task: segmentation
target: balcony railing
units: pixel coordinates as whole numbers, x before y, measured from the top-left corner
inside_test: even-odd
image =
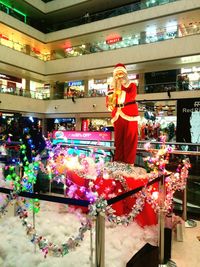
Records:
[[[77,46],[70,47],[66,49],[60,50],[54,50],[43,53],[43,52],[27,44],[20,43],[16,40],[11,40],[6,36],[0,36],[0,44],[11,48],[18,51],[39,59],[45,61],[54,60],[63,58],[74,57],[95,53],[106,51],[114,50],[127,47],[132,47],[136,45],[145,44],[167,40],[182,37],[189,35],[200,34],[200,23],[197,25],[191,22],[187,28],[185,25],[179,25],[175,24],[168,27],[161,27],[157,26],[153,31],[147,29],[141,32],[133,32],[126,36],[122,36],[118,42],[114,43],[109,43],[105,41],[98,42],[94,43],[84,43]],[[169,0],[165,1],[154,1],[156,6],[158,2],[163,4],[170,2],[174,2],[174,0]],[[145,3],[150,2],[149,0]]]
[[[51,95],[50,94],[45,88],[41,89],[41,87],[39,91],[29,91],[24,89],[18,88],[9,88],[3,87],[5,88],[0,88],[0,93],[4,94],[8,94],[20,96],[27,97],[35,99],[40,99],[47,100],[52,99],[56,100],[61,99],[71,99],[91,97],[105,97],[106,93],[99,90],[100,91],[99,93],[97,89],[95,93],[96,94],[91,94],[91,90],[89,90],[87,94],[83,91],[82,92],[78,91],[73,91],[73,95],[67,96],[65,93],[57,92]],[[178,83],[176,82],[169,82],[167,83],[162,83],[150,84],[142,86],[140,86],[140,91],[138,91],[138,94],[143,93],[161,93],[166,92],[185,91],[200,90],[200,85],[196,87],[193,87],[193,84],[189,83],[186,90],[186,87],[184,87],[180,88]]]
[[[92,14],[87,13],[81,17],[74,19],[65,21],[61,23],[53,23],[53,25],[51,25],[45,26],[43,22],[39,20],[39,21],[36,20],[24,14],[19,10],[17,10],[11,6],[6,3],[1,2],[0,0],[0,11],[2,11],[27,24],[45,33],[53,32],[56,31],[69,28],[78,26],[84,24],[93,22],[113,17],[145,9],[178,1],[181,1],[179,0],[142,0],[144,1],[139,1],[134,3],[125,5],[121,7],[116,8],[107,10],[105,11]]]
[[[49,52],[43,53],[37,49],[28,45],[24,44],[20,44],[20,43],[16,41],[10,40],[4,36],[0,36],[0,45],[8,47],[12,49],[41,60],[46,61],[55,60],[64,58],[75,57],[96,53],[131,47],[143,44],[156,43],[162,41],[193,35],[200,34],[200,22],[197,24],[193,24],[191,21],[190,26],[186,27],[183,25],[173,25],[169,27],[165,27],[161,28],[159,26],[153,30],[150,34],[148,31],[136,32],[131,33],[128,35],[123,37],[119,41],[115,43],[109,44],[105,41],[98,42],[94,43],[86,43],[76,46],[70,47],[66,49],[60,50],[59,51],[55,50]]]

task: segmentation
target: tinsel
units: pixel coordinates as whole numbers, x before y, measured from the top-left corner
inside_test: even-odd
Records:
[[[39,249],[43,251],[45,258],[47,254],[55,256],[63,256],[67,254],[72,250],[79,246],[87,230],[91,229],[92,221],[98,213],[103,213],[108,220],[115,224],[128,225],[143,209],[145,202],[149,203],[156,212],[160,211],[159,193],[153,185],[148,187],[144,186],[140,192],[134,195],[135,202],[129,214],[121,216],[117,216],[114,209],[110,206],[108,206],[107,201],[103,196],[99,196],[94,192],[93,181],[98,177],[108,178],[119,181],[125,191],[129,191],[125,177],[131,177],[135,179],[146,179],[145,182],[146,183],[161,175],[165,177],[165,181],[166,193],[164,203],[164,211],[169,212],[171,208],[173,199],[173,195],[176,190],[183,190],[186,184],[188,175],[188,171],[190,164],[187,159],[183,160],[183,164],[178,165],[176,172],[172,173],[167,172],[165,168],[169,161],[169,155],[173,148],[165,146],[164,142],[156,153],[153,149],[151,149],[150,144],[146,144],[146,149],[153,155],[144,159],[147,166],[151,171],[149,174],[143,169],[134,167],[133,165],[115,162],[105,163],[103,157],[97,160],[93,154],[87,157],[82,154],[76,154],[76,151],[69,149],[65,149],[58,146],[49,148],[49,157],[47,167],[41,166],[41,163],[35,162],[28,164],[25,154],[25,146],[22,147],[24,174],[22,179],[16,174],[12,165],[10,169],[10,173],[7,177],[13,184],[16,193],[10,194],[0,209],[0,215],[5,214],[8,205],[11,202],[18,199],[18,194],[21,189],[26,191],[30,188],[22,184],[29,184],[34,182],[39,167],[48,172],[51,179],[55,179],[66,184],[67,170],[71,170],[84,179],[88,180],[87,186],[80,186],[76,185],[71,181],[68,192],[71,197],[76,193],[77,187],[90,201],[89,212],[85,223],[82,223],[80,228],[76,237],[71,237],[64,243],[59,246],[47,240],[47,238],[38,235],[35,228],[27,221],[28,217],[28,211],[18,203],[17,212],[26,230],[27,235],[30,237],[32,243],[38,245]],[[38,200],[34,200],[29,207],[36,213],[39,211],[40,206]]]
[[[92,216],[97,216],[98,213],[104,214],[108,220],[108,221],[113,223],[117,225],[121,224],[122,225],[126,225],[130,224],[137,215],[141,212],[143,208],[145,203],[145,199],[146,195],[144,193],[145,189],[144,188],[141,192],[137,193],[136,200],[135,204],[133,206],[129,214],[120,216],[115,215],[115,211],[116,212],[111,206],[108,206],[107,201],[103,197],[99,197],[93,204],[89,205],[89,215]]]
[[[38,246],[39,249],[44,253],[44,257],[48,256],[47,255],[47,254],[58,257],[63,256],[67,254],[71,251],[75,249],[83,241],[84,235],[87,230],[91,229],[92,222],[90,218],[88,217],[86,218],[86,222],[81,224],[81,226],[78,231],[78,233],[74,238],[73,236],[69,238],[66,242],[60,245],[57,245],[52,242],[48,241],[48,239],[42,236],[38,235],[35,228],[28,221],[28,211],[20,206],[18,206],[17,211],[17,213],[22,222],[22,224],[26,229],[26,233],[29,237],[32,243]]]

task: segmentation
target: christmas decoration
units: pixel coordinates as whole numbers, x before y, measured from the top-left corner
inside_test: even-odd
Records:
[[[156,178],[160,177],[164,177],[166,191],[164,203],[164,212],[170,212],[172,208],[173,195],[176,190],[183,190],[187,184],[188,171],[190,164],[188,159],[184,159],[177,167],[176,172],[169,172],[166,168],[169,162],[169,156],[173,149],[165,144],[165,137],[163,136],[163,142],[159,150],[152,149],[150,143],[145,144],[146,150],[153,155],[144,159],[148,172],[141,168],[137,168],[130,164],[115,162],[104,163],[105,155],[97,159],[93,152],[88,157],[74,150],[68,149],[58,146],[54,147],[48,146],[49,156],[46,167],[36,159],[31,163],[28,162],[26,155],[26,149],[25,144],[21,146],[22,163],[19,166],[24,169],[22,174],[17,174],[14,166],[7,167],[9,174],[5,177],[11,184],[14,192],[7,196],[0,208],[0,215],[4,215],[9,204],[15,202],[17,205],[17,213],[32,243],[36,245],[43,252],[45,257],[48,255],[57,256],[64,256],[79,246],[84,237],[85,232],[91,229],[93,221],[98,213],[102,213],[112,223],[118,225],[129,225],[143,209],[147,202],[157,214],[160,210],[160,198],[157,186],[153,185],[148,186],[148,182],[152,181]],[[67,197],[83,198],[89,200],[88,215],[85,215],[85,221],[81,223],[78,233],[75,237],[71,237],[61,245],[57,245],[50,241],[45,237],[38,234],[34,226],[28,222],[28,212],[26,206],[36,214],[40,211],[40,204],[38,199],[31,200],[28,205],[26,200],[18,196],[19,192],[24,191],[32,192],[31,187],[36,180],[36,176],[39,168],[48,173],[50,178],[63,183],[67,185]],[[137,193],[131,198],[134,202],[128,214],[116,215],[116,210],[108,204],[109,199],[118,195],[121,189],[124,193],[130,190],[129,184],[131,179],[135,182],[138,180],[143,182],[142,190]],[[105,181],[113,179],[109,188],[105,187],[103,192],[99,191],[99,188]],[[79,178],[79,184],[73,180],[71,174]],[[120,186],[118,191],[116,186],[118,182]]]

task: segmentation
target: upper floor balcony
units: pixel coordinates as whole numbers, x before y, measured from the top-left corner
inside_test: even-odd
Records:
[[[167,27],[161,26],[161,21],[156,21],[153,23],[149,23],[149,27],[145,27],[145,25],[139,24],[133,27],[126,30],[127,34],[121,34],[117,31],[109,34],[107,36],[104,40],[97,40],[89,41],[91,37],[86,38],[85,37],[86,41],[79,41],[80,45],[72,45],[73,42],[69,40],[63,40],[63,44],[55,45],[43,44],[42,46],[39,44],[31,45],[23,42],[14,37],[14,34],[10,37],[4,34],[0,34],[0,45],[4,46],[38,59],[42,61],[48,61],[61,59],[73,57],[77,57],[107,51],[111,51],[119,49],[137,46],[142,44],[146,44],[155,43],[172,39],[185,37],[186,36],[195,35],[200,33],[200,20],[197,21],[191,18],[188,22],[178,24],[178,20],[174,20],[166,22]],[[48,49],[51,47],[56,47],[53,49]],[[1,26],[6,30],[5,26]]]
[[[65,73],[67,80],[72,72],[84,71],[114,66],[118,62],[122,62],[125,64],[138,64],[157,60],[183,57],[191,55],[200,55],[200,48],[199,44],[200,40],[200,25],[192,25],[189,27],[175,28],[171,31],[166,28],[159,32],[155,32],[152,28],[152,34],[149,35],[144,32],[140,32],[136,39],[136,35],[128,36],[123,41],[109,45],[101,43],[91,46],[90,49],[85,45],[74,48],[67,49],[66,53],[66,57],[61,57],[56,60],[52,60],[44,62],[35,57],[33,59],[28,53],[23,54],[22,51],[14,50],[17,47],[10,41],[1,39],[0,52],[0,58],[1,62],[13,66],[34,72],[42,76],[46,75],[46,79],[60,80],[59,75]],[[5,46],[5,42],[9,42],[12,46]],[[80,74],[79,78],[83,78],[83,74]]]
[[[42,21],[40,17],[37,21],[31,14],[28,15],[21,11],[20,8],[15,8],[6,1],[1,0],[0,5],[0,11],[1,11],[18,20],[42,32],[46,33],[58,31],[60,30],[74,27],[88,23],[90,23],[109,18],[115,17],[121,15],[138,11],[155,7],[167,4],[174,2],[181,1],[179,0],[148,0],[134,1],[130,4],[125,4],[122,6],[116,8],[112,8],[104,11],[91,14],[87,12],[82,16],[78,16],[77,18],[73,19],[67,19],[67,15],[65,20],[61,22],[55,20],[52,25],[48,22],[46,25],[43,20]],[[48,10],[47,12],[42,9],[41,12],[48,14]],[[55,10],[51,10],[51,12],[53,11]],[[34,2],[33,5],[34,8]]]

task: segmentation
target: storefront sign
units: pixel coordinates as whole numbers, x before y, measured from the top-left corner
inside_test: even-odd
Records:
[[[118,36],[120,37],[116,37],[109,39],[107,39],[106,42],[108,44],[112,44],[122,41],[122,37]]]
[[[200,72],[200,67],[195,67],[195,66],[191,68],[183,68],[181,69],[181,73],[189,73],[196,72]]]
[[[177,100],[177,141],[180,142],[196,143],[200,143],[200,102],[199,98],[194,98],[196,99],[183,99]]]
[[[54,123],[73,123],[74,125],[75,121],[75,118],[56,118],[55,120],[54,118]]]
[[[19,83],[22,83],[22,79],[21,78],[13,77],[15,76],[10,76],[0,73],[0,79],[12,81]]]
[[[90,129],[88,127],[89,125],[89,120],[87,119],[83,119],[82,122],[81,130],[85,132],[86,132]]]
[[[67,83],[69,87],[70,86],[80,86],[84,84],[85,83],[81,80],[77,81],[72,81]]]
[[[139,79],[139,74],[128,74],[128,78],[131,80]]]
[[[53,131],[53,139],[59,139],[64,140],[68,139],[85,140],[94,140],[103,141],[107,141],[111,140],[111,132],[87,132],[69,131]]]
[[[95,84],[102,84],[107,83],[107,79],[100,79],[96,80],[95,78],[94,83]]]
[[[0,38],[5,40],[9,40],[9,37],[3,34],[0,34]]]

